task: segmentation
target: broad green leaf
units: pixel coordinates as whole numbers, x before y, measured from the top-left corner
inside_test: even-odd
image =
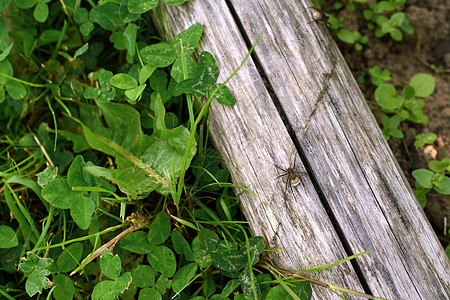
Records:
[[[200,247],[206,251],[210,252],[215,250],[219,244],[220,240],[218,236],[214,231],[204,228],[203,228],[199,231],[199,235]]]
[[[101,89],[93,87],[90,87],[86,89],[84,93],[84,97],[87,99],[97,99],[101,94]]]
[[[157,280],[155,287],[161,294],[165,294],[165,291],[171,287],[171,281],[167,278],[165,276],[161,275]]]
[[[355,38],[353,33],[347,29],[343,28],[338,31],[337,35],[340,40],[346,43],[351,44],[355,43]]]
[[[196,23],[184,31],[180,33],[175,37],[173,45],[177,56],[182,56],[183,53],[186,57],[194,52],[198,44],[203,33],[204,26],[202,24]]]
[[[120,247],[123,249],[139,254],[147,254],[151,253],[152,249],[152,245],[148,242],[148,234],[142,231],[137,231],[127,235],[120,240]]]
[[[13,71],[12,66],[8,59],[4,59],[6,60],[0,61],[0,73],[10,76],[14,75],[13,74]],[[10,80],[10,79],[1,75],[0,76],[0,84],[4,84],[8,81]]]
[[[382,84],[376,88],[375,93],[376,94],[374,94],[376,102],[383,108],[390,110],[393,110],[402,106],[404,101],[403,98],[397,96],[397,94],[394,86],[389,84]]]
[[[418,170],[414,170],[412,173],[413,176],[420,185],[426,188],[432,188],[433,186],[432,182],[431,182],[433,178],[435,173],[429,170],[423,169],[416,169]]]
[[[213,252],[210,255],[214,265],[219,269],[230,272],[235,272],[240,270],[244,268],[248,261],[247,254],[245,250],[227,250],[229,251]]]
[[[162,94],[167,91],[168,80],[167,75],[166,73],[160,70],[155,70],[150,77],[149,81],[150,83],[150,87],[154,90]],[[153,106],[150,108],[154,110]]]
[[[41,23],[45,22],[47,20],[49,13],[49,8],[47,4],[42,2],[38,2],[35,8],[33,15],[35,20]]]
[[[58,269],[62,272],[69,272],[76,268],[82,256],[83,248],[83,244],[78,242],[70,245],[60,254],[57,260],[57,265]]]
[[[95,204],[92,200],[91,198],[84,197],[80,197],[77,201],[73,203],[70,209],[70,214],[73,219],[78,226],[82,229],[85,230],[90,226],[92,215],[94,213],[96,205]]]
[[[42,197],[49,203],[53,205],[58,208],[67,209],[71,207],[73,203],[79,202],[84,196],[79,192],[72,191],[67,182],[66,178],[57,178],[44,187],[41,193]]]
[[[183,127],[179,127],[169,130],[165,128],[164,120],[165,110],[159,97],[155,104],[155,117],[154,136],[149,136],[142,133],[139,114],[134,108],[124,105],[112,103],[97,103],[109,128],[105,128],[97,114],[91,115],[88,121],[89,125],[83,123],[83,130],[89,145],[93,148],[115,157],[118,169],[114,170],[97,167],[87,167],[84,169],[92,174],[98,175],[113,181],[118,184],[120,189],[133,197],[150,191],[156,188],[159,193],[167,194],[168,188],[166,178],[178,177],[184,157],[185,149],[189,136],[189,131]],[[195,145],[193,145],[190,152],[189,161],[195,153]]]
[[[263,237],[259,236],[254,236],[249,239],[249,249],[248,249],[244,246],[243,245],[243,249],[249,251],[252,265],[256,264],[259,260],[259,255],[263,252],[264,248],[264,246]]]
[[[192,241],[192,250],[194,253],[194,260],[198,263],[200,267],[205,268],[212,264],[212,260],[210,255],[212,251],[216,249],[218,245],[220,240],[216,233],[206,228],[202,228],[199,232],[199,236]]]
[[[126,48],[126,40],[122,32],[118,31],[116,31],[111,34],[110,38],[109,38],[111,43],[113,43],[115,49],[119,50],[119,51],[127,49]]]
[[[189,137],[189,131],[185,128],[181,126],[168,130],[165,125],[165,110],[160,98],[158,97],[155,103],[154,110],[155,115],[154,124],[154,133],[153,137],[158,141],[151,145],[144,155],[144,161],[153,163],[157,168],[156,170],[161,173],[174,171],[177,178],[178,177],[182,164],[186,147]],[[188,161],[189,165],[196,151],[194,144],[189,151],[189,156]]]
[[[171,69],[171,75],[173,79],[177,82],[180,82],[186,79],[192,78],[195,76],[195,72],[196,64],[192,57],[188,56],[183,59],[181,57],[177,58]],[[183,61],[184,63],[184,68],[183,65]]]
[[[123,22],[133,22],[138,20],[140,16],[140,14],[134,14],[128,11],[128,1],[130,0],[120,0],[119,15]]]
[[[154,285],[155,281],[155,273],[153,269],[149,266],[140,264],[137,268],[132,271],[133,284],[140,288],[146,288]]]
[[[109,102],[114,99],[116,92],[115,88],[106,88],[102,90],[99,96],[94,99],[99,103],[105,103]]]
[[[37,1],[38,0],[15,0],[14,2],[17,6],[18,7],[22,9],[27,9],[31,8],[36,5]]]
[[[154,270],[159,272],[166,277],[171,277],[175,274],[177,264],[175,258],[175,256],[171,249],[164,246],[153,246],[151,252],[147,255],[147,259],[150,264]]]
[[[3,249],[16,247],[18,245],[18,241],[17,236],[16,234],[12,228],[6,225],[0,225],[0,248]]]
[[[177,115],[171,112],[170,112],[166,114],[165,119],[165,124],[168,129],[172,129],[173,128],[177,125],[179,124]]]
[[[139,184],[142,180],[144,185],[151,183],[152,179],[142,172],[135,170],[136,166],[143,169],[149,169],[148,175],[153,175],[153,171],[142,162],[139,158],[143,153],[142,152],[150,146],[151,141],[150,137],[143,134],[140,128],[140,119],[138,113],[133,108],[118,104],[108,103],[98,105],[102,110],[109,128],[107,129],[103,127],[98,115],[93,115],[89,124],[82,126],[87,140],[91,147],[113,156],[117,157],[116,162],[123,170],[111,170],[98,167],[89,167],[85,169],[92,174],[104,177],[115,182],[116,177],[121,177],[117,180],[122,184],[119,185],[122,190],[127,190],[135,191],[134,196],[138,193],[143,193],[152,189],[145,186],[141,192],[141,186],[123,186],[136,175],[141,174],[137,181],[130,182],[131,185]],[[110,177],[108,172],[115,176]],[[97,170],[103,170],[103,174]],[[90,128],[95,130],[91,132]]]
[[[259,284],[254,275],[252,271],[248,271],[250,270],[247,268],[240,273],[239,279],[240,278],[241,285],[240,285],[245,295],[252,298],[257,299],[261,299],[262,297],[261,290]],[[253,281],[252,282],[251,277],[253,277]],[[253,285],[253,284],[255,285],[255,290]],[[255,296],[255,292],[256,290],[256,294]],[[284,299],[286,298],[281,298]]]
[[[156,8],[158,4],[158,0],[129,0],[128,3],[128,11],[131,13],[136,14],[140,14],[148,11],[148,10]]]
[[[169,217],[164,212],[160,212],[152,223],[148,234],[148,239],[150,244],[155,245],[159,245],[165,242],[170,235],[171,229],[171,223]]]
[[[83,166],[84,168],[86,164],[82,155],[77,155],[73,160],[67,172],[67,182],[70,188],[71,187],[87,187],[92,185],[93,181],[93,177],[89,174],[83,171]]]
[[[10,80],[6,82],[5,86],[6,90],[11,97],[16,100],[18,100],[24,98],[27,94],[27,90],[23,84],[14,80]]]
[[[138,300],[160,300],[162,299],[162,295],[161,294],[157,289],[153,288],[144,288],[139,292],[139,296]]]
[[[15,43],[11,43],[10,45],[5,48],[4,49],[0,55],[0,61],[1,61],[5,60],[8,56],[14,44]]]
[[[415,95],[419,97],[426,97],[430,95],[434,92],[435,86],[435,81],[433,76],[429,74],[424,73],[420,73],[413,76],[410,81],[410,85],[414,88],[415,92]]]
[[[201,83],[206,86],[213,85],[211,84],[215,83],[219,75],[219,70],[216,62],[212,54],[206,51],[204,51],[200,54],[195,74],[195,77],[198,78]]]
[[[53,295],[55,299],[62,300],[72,300],[74,297],[75,289],[74,284],[71,278],[64,274],[61,274],[57,275],[53,275],[53,283],[55,287],[53,291]]]
[[[405,87],[402,92],[403,97],[407,100],[412,99],[415,95],[415,90],[411,85],[410,87],[409,85]]]
[[[238,279],[233,279],[229,281],[228,281],[220,294],[224,297],[228,297],[240,284],[240,280]]]
[[[147,64],[140,70],[139,75],[139,81],[140,85],[143,85],[156,69],[156,67],[153,67]]]
[[[414,145],[416,147],[420,147],[434,143],[437,138],[437,135],[433,133],[422,133],[424,134],[419,134],[415,136],[415,140]]]
[[[117,294],[114,289],[114,282],[109,280],[105,280],[98,283],[94,288],[91,295],[92,299],[93,300],[112,300],[116,299]]]
[[[20,258],[19,270],[23,272],[25,276],[28,277],[25,285],[25,289],[27,293],[30,297],[37,293],[41,293],[43,289],[49,287],[48,283],[50,282],[46,276],[50,274],[50,272],[48,269],[53,262],[53,260],[48,258],[39,258],[36,254],[29,252],[27,254],[27,258]]]
[[[131,274],[130,272],[126,272],[123,274],[114,281],[114,286],[113,288],[116,293],[122,293],[127,289],[128,289],[132,281]]]
[[[197,78],[192,78],[181,81],[176,87],[176,91],[180,93],[191,93],[198,97],[202,97],[206,94],[207,86]]]
[[[83,169],[90,174],[115,183],[119,186],[120,190],[136,199],[139,195],[147,193],[153,190],[157,185],[153,179],[144,173],[140,173],[131,166],[129,167],[118,169],[111,169],[95,166],[88,166]]]
[[[92,167],[94,166],[92,162],[85,162],[83,156],[77,155],[73,160],[71,165],[67,173],[67,180],[69,187],[89,187],[93,186],[103,188],[115,193],[115,187],[109,184],[104,180],[100,178],[93,176],[85,170],[88,167]]]
[[[105,276],[109,278],[114,279],[118,278],[121,272],[121,260],[119,256],[118,255],[114,255],[111,253],[106,249],[102,253],[100,257],[100,266],[102,271]]]
[[[312,295],[312,289],[311,284],[307,281],[299,281],[301,282],[297,282],[296,281],[294,290],[300,298],[302,300],[307,300],[311,299]]]
[[[5,90],[3,86],[1,84],[0,86],[0,104],[4,102],[3,101],[5,100]]]
[[[141,95],[145,89],[146,88],[146,84],[144,84],[134,88],[126,90],[125,93],[125,94],[129,100],[130,104],[134,104],[136,101]]]
[[[106,4],[102,5],[93,7],[90,11],[90,21],[98,23],[103,29],[111,31],[115,31],[117,27],[124,25],[124,22],[120,19],[119,14],[119,7],[114,4]]]
[[[37,174],[36,177],[38,178],[37,182],[40,186],[44,186],[48,184],[49,182],[53,181],[56,177],[58,172],[58,168],[57,167],[53,168],[50,166],[48,166],[45,170]]]
[[[27,293],[30,297],[37,293],[41,293],[43,289],[45,289],[49,288],[49,281],[47,277],[50,273],[50,271],[46,269],[37,268],[27,279],[25,285],[25,289]]]
[[[434,171],[435,172],[441,171],[442,170],[446,172],[446,173],[450,173],[450,158],[445,158],[440,161],[436,160],[432,160],[428,163],[428,167],[429,169]]]
[[[27,258],[22,257],[20,260],[19,269],[19,270],[23,271],[25,276],[28,276],[37,269],[42,268],[48,268],[53,262],[53,260],[49,258],[41,258],[35,254],[31,252],[27,252]]]
[[[214,99],[216,99],[220,104],[229,106],[233,106],[235,103],[235,99],[230,90],[227,86],[224,86],[218,90],[214,95]],[[211,87],[211,91],[213,91],[220,86],[220,84],[216,84]]]
[[[91,22],[90,21],[83,23],[80,27],[80,32],[85,36],[89,36],[94,29],[94,24]]]
[[[221,240],[217,246],[214,252],[218,253],[219,252],[226,252],[232,250],[238,250],[238,248],[239,248],[237,243],[230,241],[226,242],[223,240]]]
[[[396,29],[392,29],[389,33],[391,37],[394,41],[402,41],[403,37],[403,35],[401,31],[399,29],[395,28]]]
[[[137,81],[131,76],[127,74],[124,73],[120,73],[113,76],[110,81],[111,85],[121,89],[131,89],[137,87]]]
[[[397,12],[392,15],[390,19],[390,23],[394,26],[397,27],[403,23],[405,19],[405,16],[403,12]]]
[[[94,203],[94,207],[98,207],[100,204],[100,197],[99,192],[90,192],[90,198],[93,203]],[[91,225],[87,226],[90,227],[90,226]]]
[[[190,281],[195,275],[197,271],[198,267],[196,263],[191,263],[186,265],[185,265],[178,270],[175,274],[172,280],[172,289],[176,292],[180,292],[185,288],[187,287]]]
[[[450,193],[450,179],[448,176],[444,176],[442,179],[441,183],[440,181],[440,186],[438,186],[434,185],[433,188],[439,193],[445,195],[449,195]]]
[[[310,283],[306,281],[300,281],[302,282],[298,282],[294,283],[294,286],[290,285],[289,286],[292,292],[302,300],[310,300],[312,295],[312,289]],[[266,299],[268,300],[289,299],[293,299],[292,297],[281,284],[270,289],[270,290],[267,295]]]
[[[186,260],[189,261],[193,261],[194,259],[194,254],[191,249],[190,245],[188,243],[178,230],[174,230],[172,233],[171,238],[174,251],[179,254],[184,254]]]
[[[132,57],[135,55],[136,45],[136,38],[138,27],[137,25],[133,23],[129,23],[125,30],[124,31],[123,35],[126,41],[126,47],[129,55]]]
[[[140,55],[144,63],[156,67],[164,67],[168,66],[174,62],[176,58],[176,54],[174,48],[170,44],[164,43],[160,43],[148,46],[140,50]]]
[[[268,273],[261,273],[257,275],[256,274],[256,278],[260,284],[261,289],[265,289],[271,286],[272,276]]]
[[[371,75],[371,79],[373,83],[377,86],[381,85],[384,81],[387,81],[391,79],[390,72],[387,70],[380,71],[382,70],[378,67],[380,66],[374,66],[373,68],[369,69],[369,71]]]
[[[74,15],[74,21],[80,24],[87,22],[89,18],[89,14],[87,9],[84,7],[80,7],[76,9]]]

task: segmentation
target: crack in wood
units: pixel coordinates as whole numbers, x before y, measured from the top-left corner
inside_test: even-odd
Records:
[[[330,86],[331,80],[335,72],[337,60],[336,56],[332,53],[331,49],[332,45],[328,45],[326,48],[327,52],[330,53],[331,60],[330,61],[331,67],[330,71],[326,73],[322,73],[323,77],[322,81],[323,83],[322,87],[318,94],[314,103],[312,112],[309,115],[306,120],[306,125],[302,134],[302,139],[306,135],[309,129],[309,125],[311,120],[316,113],[319,106],[328,90]]]

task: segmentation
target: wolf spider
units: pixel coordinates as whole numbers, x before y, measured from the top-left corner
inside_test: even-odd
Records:
[[[291,189],[296,186],[300,183],[300,177],[298,177],[302,174],[307,174],[304,172],[300,172],[295,170],[296,159],[296,155],[294,158],[294,164],[290,166],[286,169],[284,169],[276,165],[274,166],[285,173],[283,173],[278,175],[275,179],[277,179],[281,177],[286,176],[286,179],[285,192],[287,189],[289,183]]]

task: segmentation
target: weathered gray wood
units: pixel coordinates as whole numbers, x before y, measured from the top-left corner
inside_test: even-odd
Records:
[[[393,299],[449,299],[450,283],[448,270],[450,265],[446,256],[395,160],[340,53],[331,39],[324,25],[313,20],[311,5],[306,1],[291,0],[281,1],[266,1],[230,0],[231,6],[236,15],[236,21],[224,1],[196,0],[181,6],[164,7],[171,32],[175,34],[197,22],[206,25],[201,48],[214,54],[220,69],[222,82],[240,64],[248,49],[235,22],[240,23],[252,44],[262,31],[263,36],[255,50],[256,61],[250,60],[229,84],[238,102],[233,108],[214,104],[211,108],[211,135],[219,153],[238,170],[230,169],[233,181],[238,186],[249,186],[259,197],[246,193],[240,196],[241,205],[254,233],[265,237],[269,247],[281,249],[282,255],[271,256],[280,267],[303,269],[336,261],[352,254],[370,250],[375,252],[355,259],[363,277],[358,277],[352,265],[347,263],[332,269],[312,274],[322,281],[363,292],[362,284],[366,284],[375,296]],[[284,180],[273,180],[279,173],[275,165],[287,168],[294,158],[297,163],[296,170],[305,171],[307,166],[309,174],[301,177],[301,184],[286,190]],[[315,299],[335,299],[332,293],[319,287],[314,289]],[[292,130],[291,135],[286,128],[283,118]],[[357,299],[347,294],[347,299]]]

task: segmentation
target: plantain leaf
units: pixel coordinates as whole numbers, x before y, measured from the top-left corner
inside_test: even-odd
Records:
[[[91,174],[116,183],[122,191],[135,198],[142,194],[147,193],[155,189],[160,194],[168,195],[168,179],[177,178],[180,174],[189,135],[189,131],[182,126],[171,129],[167,129],[164,122],[165,110],[158,93],[155,103],[154,135],[150,136],[142,133],[139,114],[133,107],[114,103],[97,103],[107,124],[108,129],[102,124],[99,113],[95,108],[89,109],[84,108],[80,112],[87,114],[83,116],[83,130],[87,141],[91,148],[101,151],[116,158],[117,169],[108,169],[95,166],[85,167],[84,169]],[[195,143],[190,150],[188,159],[190,163],[196,151]]]

